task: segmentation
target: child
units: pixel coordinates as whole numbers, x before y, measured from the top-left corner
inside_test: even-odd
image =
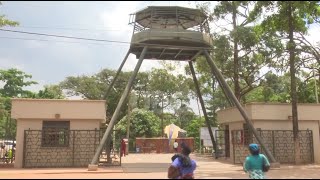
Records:
[[[189,155],[191,152],[191,150],[186,144],[182,143],[181,146],[181,154],[177,154],[172,157],[171,160],[173,161],[171,165],[168,170],[168,178],[188,179],[194,179],[194,172],[196,168],[196,161],[191,159],[190,159]]]

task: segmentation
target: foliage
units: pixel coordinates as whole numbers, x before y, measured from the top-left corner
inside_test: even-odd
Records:
[[[23,87],[29,86],[33,84],[37,84],[37,82],[33,81],[27,81],[26,79],[32,78],[32,76],[21,71],[17,69],[13,68],[6,70],[0,70],[0,82],[1,80],[4,84],[3,88],[0,88],[0,92],[1,96],[6,97],[24,97],[31,93],[30,92],[30,91],[23,90]]]
[[[15,21],[8,20],[5,16],[6,15],[0,15],[0,27],[7,26],[15,26],[19,25],[19,23]],[[0,1],[0,5],[2,5],[2,4]]]
[[[63,92],[61,88],[59,87],[61,86],[55,85],[48,85],[46,86],[45,84],[44,89],[45,90],[40,90],[36,96],[37,99],[63,99],[66,97],[63,94]]]
[[[187,131],[187,136],[190,137],[194,137],[195,145],[196,149],[197,148],[199,147],[200,139],[200,128],[205,126],[205,120],[202,116],[202,118],[197,117],[199,118],[192,119],[189,125],[185,130]]]
[[[148,138],[153,137],[157,137],[159,136],[161,131],[160,126],[160,119],[152,112],[147,110],[141,109],[136,109],[138,108],[134,109],[130,115],[130,137],[134,139],[136,137],[146,137]],[[127,130],[127,116],[125,116],[118,122],[116,126],[121,132],[121,134],[125,134]]]

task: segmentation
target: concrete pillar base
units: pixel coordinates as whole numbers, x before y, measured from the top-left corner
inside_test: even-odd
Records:
[[[98,169],[98,165],[93,164],[89,164],[88,167],[88,171],[97,171]]]
[[[270,163],[270,169],[273,168],[271,169],[276,169],[280,168],[280,163],[278,162],[273,162],[275,163]]]

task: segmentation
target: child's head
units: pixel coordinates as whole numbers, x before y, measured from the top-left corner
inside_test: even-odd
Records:
[[[181,149],[182,147],[181,153],[187,156],[191,153],[191,149],[188,147],[189,146],[184,143],[181,143]]]

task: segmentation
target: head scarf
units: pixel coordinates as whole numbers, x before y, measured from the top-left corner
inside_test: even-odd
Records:
[[[253,152],[255,152],[259,151],[259,146],[256,144],[250,144],[249,146],[249,150]]]

